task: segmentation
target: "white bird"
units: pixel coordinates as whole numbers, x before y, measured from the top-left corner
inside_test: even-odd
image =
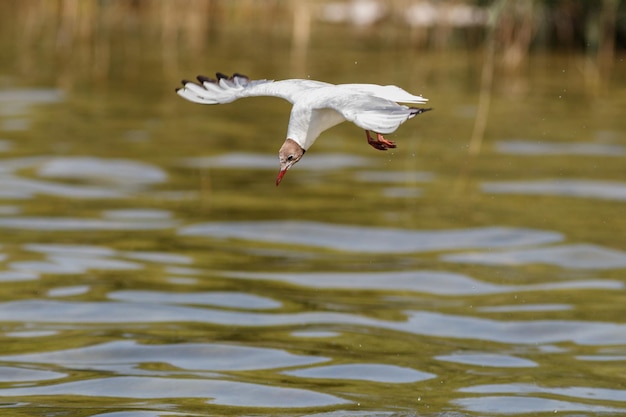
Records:
[[[287,131],[287,138],[279,150],[280,170],[276,180],[277,187],[286,173],[304,154],[322,132],[346,120],[351,122],[365,130],[368,143],[377,150],[385,150],[396,147],[395,143],[384,138],[383,134],[393,133],[402,123],[416,115],[432,109],[405,106],[397,103],[409,103],[422,104],[429,101],[421,96],[414,95],[394,85],[358,84],[342,84],[336,85],[319,81],[300,79],[276,80],[251,80],[246,76],[236,73],[230,77],[218,72],[216,80],[203,76],[197,76],[199,83],[182,80],[183,87],[176,90],[177,94],[191,102],[203,104],[218,104],[229,103],[243,97],[268,96],[283,98],[293,104]],[[370,131],[376,133],[376,139],[370,135]]]

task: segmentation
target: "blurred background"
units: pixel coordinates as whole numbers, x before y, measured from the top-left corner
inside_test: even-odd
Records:
[[[588,1],[583,0],[519,1],[514,0],[474,1],[365,0],[343,1],[270,0],[258,1],[183,0],[178,2],[146,0],[122,1],[37,0],[2,2],[2,34],[7,43],[2,50],[7,59],[19,52],[21,59],[14,64],[22,71],[36,72],[35,62],[47,57],[46,65],[56,65],[59,74],[77,65],[94,78],[105,78],[113,72],[119,61],[148,48],[153,51],[154,71],[175,71],[212,48],[242,39],[263,39],[268,48],[290,45],[295,56],[285,69],[295,77],[307,76],[306,59],[308,49],[324,47],[330,38],[336,42],[348,37],[390,48],[408,47],[415,52],[452,50],[480,52],[493,47],[498,55],[497,63],[509,69],[520,69],[531,53],[559,53],[584,54],[589,60],[589,65],[600,71],[610,67],[616,51],[624,50],[626,42],[625,6],[618,0]],[[235,51],[250,53],[242,44]],[[256,58],[240,56],[240,60]]]
[[[6,414],[37,416],[157,417],[167,415],[378,416],[571,415],[625,414],[626,306],[626,117],[626,2],[617,0],[376,1],[238,0],[4,0],[0,2],[0,345],[0,402]],[[291,105],[275,98],[252,98],[221,106],[201,106],[184,101],[173,92],[180,80],[217,72],[246,74],[253,79],[309,78],[328,82],[393,84],[428,98],[433,111],[416,117],[389,136],[399,148],[382,153],[367,146],[363,131],[346,122],[324,133],[277,189],[278,150],[284,139]]]

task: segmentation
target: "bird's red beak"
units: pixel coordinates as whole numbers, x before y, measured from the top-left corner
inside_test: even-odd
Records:
[[[276,186],[279,186],[280,182],[281,182],[283,177],[287,171],[287,169],[284,169],[279,171],[276,181]]]

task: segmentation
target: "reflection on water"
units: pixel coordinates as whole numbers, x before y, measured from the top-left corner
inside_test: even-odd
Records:
[[[140,220],[142,219],[128,220],[94,219],[81,218],[49,217],[4,217],[0,219],[0,228],[11,229],[46,231],[92,231],[96,230],[103,231],[111,230],[126,231],[149,230],[167,229],[171,228],[178,223],[174,221],[154,220]]]
[[[12,142],[5,140],[0,140],[0,152],[4,152],[9,151],[12,147]]]
[[[521,344],[532,344],[555,343],[571,341],[581,345],[620,345],[626,343],[626,325],[600,322],[568,320],[524,320],[510,321],[485,319],[459,315],[443,314],[426,311],[403,311],[404,321],[393,321],[370,318],[353,314],[329,312],[275,313],[250,312],[174,306],[164,306],[159,304],[122,302],[94,303],[71,301],[55,301],[26,300],[0,303],[0,320],[8,322],[28,321],[34,323],[66,323],[74,320],[86,324],[113,323],[200,323],[229,326],[270,327],[274,326],[333,325],[361,326],[425,336],[448,338],[473,339],[502,343]]]
[[[471,412],[480,413],[494,413],[507,415],[516,414],[559,413],[567,412],[590,413],[593,415],[598,415],[595,413],[623,413],[626,409],[596,405],[586,404],[573,401],[554,400],[526,395],[524,397],[506,396],[492,396],[486,395],[481,397],[457,399],[452,402]]]
[[[85,180],[99,182],[108,182],[121,187],[135,187],[163,182],[167,176],[165,172],[161,169],[148,164],[127,160],[105,160],[97,158],[92,158],[83,157],[79,158],[56,158],[50,159],[44,162],[38,167],[37,172],[42,177],[73,179]]]
[[[417,188],[399,187],[389,187],[384,189],[384,195],[387,197],[415,198],[422,196],[422,190]]]
[[[482,367],[507,368],[516,368],[535,367],[539,365],[536,362],[521,358],[502,354],[487,354],[478,352],[476,353],[455,353],[451,355],[444,355],[436,357],[436,359],[446,361]]]
[[[560,179],[556,180],[516,181],[489,182],[482,185],[482,190],[489,193],[530,194],[564,196],[605,199],[611,200],[626,201],[626,182],[591,180]]]
[[[10,362],[31,363],[57,363],[69,368],[85,369],[94,367],[98,369],[115,371],[121,367],[143,363],[159,362],[166,363],[174,367],[191,371],[198,370],[227,371],[263,369],[309,365],[327,361],[327,358],[300,356],[277,350],[231,345],[203,344],[147,345],[141,345],[131,341],[119,341],[78,349],[73,349],[48,353],[43,353],[7,356],[1,356],[2,360]],[[124,371],[139,374],[147,374],[145,370],[131,368]]]
[[[460,230],[415,231],[336,225],[302,221],[266,221],[268,222],[207,223],[188,226],[180,229],[179,233],[185,236],[204,236],[212,238],[225,238],[250,239],[264,242],[286,244],[295,244],[321,247],[339,250],[378,253],[415,252],[458,249],[503,247],[549,243],[561,240],[562,236],[558,233],[534,230],[497,227],[476,228]]]
[[[222,307],[239,308],[245,305],[247,309],[275,309],[281,306],[280,302],[270,299],[250,294],[220,291],[201,293],[184,293],[137,291],[117,291],[109,294],[109,298],[114,300],[140,302],[174,304],[187,304],[210,305]]]
[[[63,100],[64,94],[60,89],[4,89],[0,90],[0,130],[5,131],[23,131],[28,130],[32,122],[29,116],[33,106],[41,104],[57,103]]]
[[[428,182],[433,180],[434,174],[430,172],[419,172],[387,171],[358,171],[356,174],[356,179],[368,183],[373,182],[396,183]]]
[[[2,366],[0,369],[0,382],[15,382],[36,381],[40,381],[65,377],[66,375],[64,374],[53,372],[11,367]]]
[[[333,405],[344,404],[348,401],[329,395],[311,392],[306,390],[290,388],[282,388],[255,384],[203,378],[202,379],[152,377],[128,377],[95,379],[29,388],[16,388],[0,390],[0,395],[14,397],[40,395],[45,396],[77,396],[127,398],[135,399],[194,398],[204,399],[209,404],[243,407],[299,408],[308,407],[325,407]]]
[[[347,417],[527,415],[626,413],[626,394],[621,367],[626,359],[626,323],[623,316],[626,261],[623,207],[625,198],[624,79],[607,76],[609,96],[580,78],[579,58],[534,57],[528,73],[496,73],[483,151],[470,160],[467,156],[468,134],[476,114],[480,60],[465,54],[419,53],[389,38],[380,46],[366,30],[354,39],[336,27],[331,48],[312,48],[300,63],[310,77],[339,82],[381,82],[400,85],[433,98],[434,113],[406,124],[393,135],[399,147],[383,154],[367,146],[361,130],[345,124],[325,133],[296,168],[300,172],[277,189],[268,171],[278,170],[277,152],[288,116],[288,103],[260,98],[224,106],[191,106],[172,94],[180,74],[231,68],[260,77],[294,77],[279,25],[264,49],[249,32],[233,30],[208,34],[210,46],[192,58],[172,45],[168,64],[162,65],[158,44],[145,49],[132,42],[98,53],[99,59],[123,64],[94,78],[89,66],[69,65],[58,74],[59,63],[36,51],[36,75],[27,58],[0,37],[6,70],[0,90],[0,398],[7,414],[130,417],[225,415]],[[329,45],[326,34],[316,31],[316,44]],[[621,60],[613,71],[623,73]]]
[[[183,165],[192,168],[255,169],[270,169],[274,170],[278,169],[278,159],[276,155],[260,154],[238,153],[232,153],[213,157],[198,157],[188,158],[183,161]],[[318,154],[309,155],[298,164],[298,169],[315,170],[322,171],[339,167],[360,167],[367,166],[371,161],[367,158],[352,155],[334,154]]]
[[[598,405],[588,405],[574,402],[544,399],[535,397],[532,395],[550,395],[560,397],[568,397],[574,399],[585,399],[626,402],[626,391],[622,390],[587,387],[575,387],[552,388],[529,384],[518,384],[486,385],[474,386],[461,389],[460,392],[491,394],[502,394],[513,393],[526,395],[529,401],[521,409],[528,413],[572,411],[624,413],[626,408],[615,408]],[[487,400],[483,403],[479,404],[469,399],[461,400],[470,410],[481,412],[489,412],[501,399],[508,398],[517,402],[516,397],[492,397],[481,397]]]
[[[557,289],[594,288],[600,289],[623,288],[624,284],[620,281],[602,280],[576,281],[538,284],[530,285],[504,285],[492,284],[459,274],[439,271],[404,271],[402,272],[365,273],[295,273],[291,274],[271,273],[224,272],[229,276],[235,278],[270,280],[277,280],[293,284],[315,288],[373,289],[402,290],[415,291],[441,295],[472,295]]]
[[[321,366],[292,371],[285,371],[284,374],[307,378],[311,378],[349,380],[365,380],[374,382],[389,383],[410,383],[430,379],[435,377],[435,375],[410,369],[394,366],[370,364],[350,364],[348,365],[341,365]]]
[[[545,387],[529,384],[505,384],[501,385],[482,385],[461,389],[462,392],[485,393],[543,393],[569,397],[618,401],[626,401],[626,390],[593,388],[589,387],[576,387],[554,388]]]
[[[565,245],[547,248],[498,251],[483,253],[467,253],[448,255],[442,257],[445,261],[488,264],[497,265],[520,265],[532,263],[540,263],[556,265],[565,268],[602,269],[626,268],[626,252],[585,244]]]
[[[556,143],[522,140],[506,140],[496,142],[496,148],[499,152],[520,155],[565,155],[565,154],[586,156],[587,155],[610,156],[622,156],[626,154],[626,146],[618,144],[602,143]]]
[[[166,178],[165,172],[159,168],[143,163],[126,160],[106,160],[95,158],[60,158],[34,157],[30,158],[6,159],[0,162],[0,196],[7,198],[27,199],[39,194],[68,198],[92,198],[96,199],[128,197],[131,191],[137,191],[148,185],[163,182]],[[45,181],[26,177],[20,175],[20,171],[35,169],[38,176],[49,178],[71,179],[89,183],[107,184],[106,186],[94,185],[84,185]]]

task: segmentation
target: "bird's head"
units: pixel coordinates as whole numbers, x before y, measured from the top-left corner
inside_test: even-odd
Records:
[[[280,170],[276,180],[276,185],[278,186],[282,180],[283,177],[287,171],[289,169],[296,163],[301,159],[305,152],[305,150],[297,143],[294,140],[287,138],[284,143],[279,150]]]

